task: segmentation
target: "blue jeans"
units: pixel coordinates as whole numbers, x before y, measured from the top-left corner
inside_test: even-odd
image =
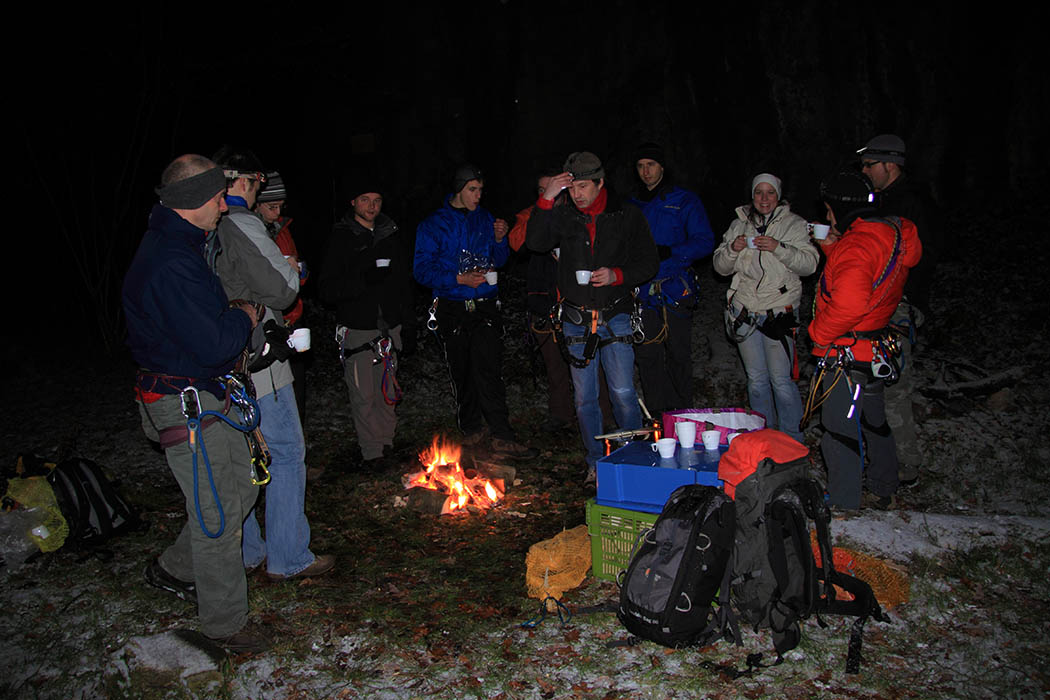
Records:
[[[613,342],[599,349],[591,362],[584,368],[570,368],[574,386],[576,413],[586,454],[586,462],[592,469],[604,452],[603,443],[593,438],[602,432],[602,416],[599,404],[599,367],[604,368],[615,419],[621,430],[641,428],[641,415],[633,380],[634,352],[631,343]],[[623,313],[615,316],[597,330],[603,340],[615,336],[627,336],[631,334],[630,315]],[[587,328],[570,323],[563,323],[564,334],[567,339],[583,337]],[[571,354],[576,357],[583,357],[584,343],[575,343],[568,346]]]
[[[242,552],[244,566],[256,566],[266,557],[268,573],[288,576],[301,572],[314,562],[315,556],[309,549],[310,529],[304,510],[306,474],[305,461],[305,444],[292,384],[288,384],[274,393],[263,396],[258,400],[261,418],[260,427],[272,457],[270,469],[271,481],[265,488],[265,514],[266,536],[263,540],[254,510],[244,522]]]
[[[791,377],[794,343],[790,335],[786,338],[790,355],[781,341],[768,338],[756,328],[752,334],[737,345],[745,368],[750,408],[766,417],[766,427],[778,429],[802,443],[802,434],[799,428],[803,410],[800,394],[797,386]]]

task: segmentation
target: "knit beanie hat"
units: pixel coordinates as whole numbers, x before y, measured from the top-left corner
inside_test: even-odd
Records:
[[[899,136],[892,134],[883,134],[873,138],[862,148],[857,151],[862,159],[871,161],[896,163],[902,166],[906,164],[906,144]]]
[[[590,152],[574,152],[568,156],[563,168],[572,175],[574,179],[587,180],[595,180],[605,178],[605,173],[601,161],[596,155]]]
[[[751,191],[752,197],[757,186],[762,183],[766,183],[772,186],[776,193],[778,200],[782,198],[782,187],[780,178],[777,177],[769,173],[762,173],[754,177],[751,186]]]
[[[475,166],[470,164],[464,164],[456,169],[453,179],[453,194],[458,194],[470,180],[474,180],[483,181],[484,178],[481,170]]]
[[[636,165],[639,160],[646,159],[654,160],[662,166],[666,166],[665,156],[662,147],[655,143],[651,142],[647,142],[638,146],[635,150],[632,163]]]
[[[286,190],[281,176],[277,170],[266,174],[266,183],[264,188],[257,198],[257,202],[261,203],[268,202],[278,201],[286,199]]]

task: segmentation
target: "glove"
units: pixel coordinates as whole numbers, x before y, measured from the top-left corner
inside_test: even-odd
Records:
[[[290,341],[290,332],[288,328],[277,324],[276,320],[270,319],[263,325],[264,342],[261,350],[257,351],[247,368],[249,372],[257,372],[269,367],[273,362],[286,360],[296,352]]]

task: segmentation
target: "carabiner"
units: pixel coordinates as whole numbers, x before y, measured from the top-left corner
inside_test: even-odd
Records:
[[[436,312],[438,302],[438,298],[434,297],[432,304],[428,312],[429,317],[426,326],[429,331],[436,331],[438,327]]]

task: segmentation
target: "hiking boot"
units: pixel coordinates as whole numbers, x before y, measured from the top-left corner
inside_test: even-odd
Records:
[[[195,582],[184,581],[175,577],[165,570],[159,563],[159,558],[154,558],[147,566],[144,573],[145,581],[152,586],[171,593],[184,601],[195,604],[197,603],[197,599],[195,587]]]
[[[474,431],[465,432],[461,442],[462,445],[469,446],[477,445],[484,440],[487,435],[485,427]]]
[[[336,561],[334,555],[317,555],[313,563],[301,571],[290,575],[267,573],[267,577],[270,581],[279,582],[290,580],[296,578],[305,578],[319,576],[331,571],[334,567]]]
[[[270,631],[261,624],[248,622],[240,631],[228,636],[220,638],[206,637],[231,655],[250,655],[259,654],[267,651],[272,647],[272,641]]]
[[[861,504],[861,509],[893,510],[897,508],[897,501],[895,496],[878,496],[870,492],[866,492],[862,495]]]
[[[491,448],[493,452],[506,457],[520,459],[531,459],[536,457],[540,453],[537,449],[527,447],[511,439],[505,439],[494,437],[491,442]]]
[[[913,465],[901,462],[898,467],[898,474],[899,486],[905,488],[909,488],[913,486],[917,483],[919,475],[919,465]]]

